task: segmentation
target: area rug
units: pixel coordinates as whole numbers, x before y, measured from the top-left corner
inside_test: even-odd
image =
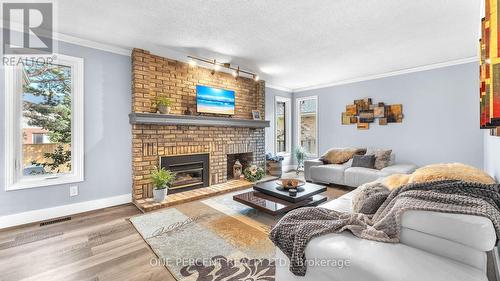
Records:
[[[130,219],[134,226],[157,255],[159,259],[150,261],[152,266],[166,266],[173,276],[178,280],[258,280],[269,281],[274,280],[275,272],[274,258],[276,249],[274,245],[268,238],[269,229],[278,219],[234,201],[233,195],[247,191],[241,191],[203,200],[184,204],[167,209],[134,217]]]

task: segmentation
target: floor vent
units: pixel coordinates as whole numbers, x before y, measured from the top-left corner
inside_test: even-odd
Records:
[[[71,217],[63,217],[65,218],[61,218],[53,220],[40,223],[40,226],[42,226],[54,224],[67,221],[71,220]]]

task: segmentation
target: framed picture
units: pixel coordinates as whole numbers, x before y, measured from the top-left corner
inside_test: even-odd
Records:
[[[387,118],[383,117],[385,118],[379,118],[379,125],[387,125],[387,123],[388,125]]]
[[[260,111],[258,110],[252,110],[252,114],[253,120],[261,120],[261,118]]]
[[[483,129],[495,129],[491,131],[497,133],[498,129],[496,127],[500,126],[500,65],[499,61],[500,55],[498,51],[500,43],[497,30],[498,28],[499,7],[496,1],[486,1],[486,11],[485,16],[481,21],[480,57],[480,127]]]

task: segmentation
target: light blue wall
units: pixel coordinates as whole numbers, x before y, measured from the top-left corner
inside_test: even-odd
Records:
[[[489,131],[485,130],[484,141],[484,169],[492,176],[498,181],[500,181],[500,137],[490,136]]]
[[[84,58],[85,126],[85,181],[77,184],[79,188],[79,195],[69,198],[69,185],[55,186],[28,189],[16,191],[5,191],[4,184],[4,154],[0,153],[0,216],[34,210],[126,194],[131,193],[131,131],[127,116],[131,110],[131,62],[130,57],[58,41],[57,53]],[[0,98],[0,148],[3,152],[5,130],[4,125],[4,94]],[[0,90],[4,90],[4,71],[0,68]]]
[[[306,96],[317,95],[319,104],[319,149],[321,153],[332,147],[353,146],[387,148],[393,149],[398,162],[410,162],[419,165],[444,162],[461,162],[483,168],[483,132],[479,128],[479,112],[478,99],[479,77],[477,62],[367,81],[294,93],[294,98]],[[354,99],[369,97],[375,102],[383,102],[387,104],[403,104],[404,123],[384,126],[370,123],[370,129],[365,131],[357,130],[355,125],[341,125],[341,112],[345,111],[345,106],[352,103]],[[497,146],[497,156],[500,151]]]
[[[271,153],[275,154],[275,141],[274,143],[275,132],[274,111],[275,97],[278,96],[290,98],[292,103],[292,119],[293,121],[294,106],[293,102],[294,102],[293,96],[291,92],[279,90],[272,88],[266,87],[265,100],[265,120],[270,120],[270,127],[265,129],[265,141],[266,153]],[[291,168],[292,164],[292,157],[286,157],[282,164],[287,168]],[[294,133],[294,127],[292,123],[292,137]]]

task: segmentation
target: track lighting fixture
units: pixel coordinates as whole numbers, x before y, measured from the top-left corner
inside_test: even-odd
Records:
[[[215,59],[214,58],[214,63],[213,61],[214,66],[215,67],[213,67],[215,71],[219,71],[221,67],[220,64],[217,63]]]
[[[204,63],[212,65],[211,75],[212,74],[213,75],[218,71],[224,68],[231,70],[232,70],[232,74],[235,78],[236,80],[240,77],[241,73],[251,77],[256,81],[259,81],[259,76],[255,73],[249,71],[243,70],[241,70],[239,66],[235,67],[233,65],[232,67],[230,63],[225,63],[217,62],[216,59],[209,59],[191,56],[188,56],[189,60],[189,65],[194,66],[196,66],[196,61],[200,61]]]
[[[232,73],[234,78],[235,78],[236,81],[238,79],[240,74],[239,75],[240,70],[239,65],[237,69],[237,70]]]

